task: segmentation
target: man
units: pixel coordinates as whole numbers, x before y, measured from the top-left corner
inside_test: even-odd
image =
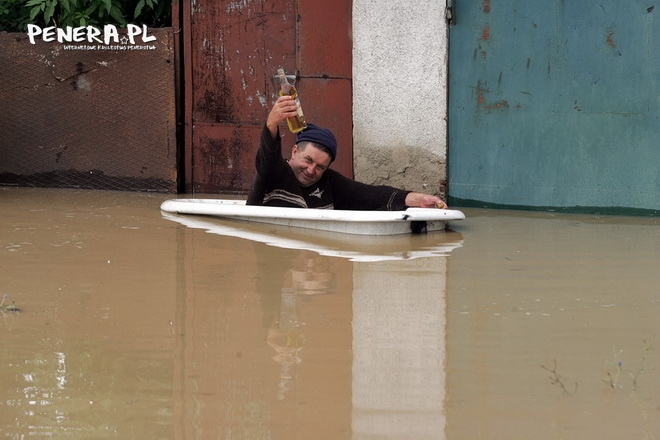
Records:
[[[337,142],[331,131],[308,123],[308,128],[298,133],[297,142],[292,148],[291,158],[287,161],[282,157],[279,126],[286,118],[295,116],[297,111],[296,103],[292,97],[284,95],[278,99],[271,110],[261,134],[260,147],[257,153],[256,161],[257,175],[248,196],[247,204],[284,207],[360,210],[403,210],[409,207],[438,207],[446,208],[446,204],[437,196],[413,192],[382,185],[370,185],[354,181],[329,168],[337,153]]]

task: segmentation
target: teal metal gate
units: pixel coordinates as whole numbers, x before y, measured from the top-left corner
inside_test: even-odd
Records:
[[[659,215],[660,204],[660,9],[648,0],[582,0],[578,2],[559,0],[454,0],[450,41],[448,177],[450,203],[456,206],[483,206],[525,209],[559,209],[580,212],[623,213]]]

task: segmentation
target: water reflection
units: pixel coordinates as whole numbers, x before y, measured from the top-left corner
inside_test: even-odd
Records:
[[[444,257],[417,261],[391,261],[374,264],[355,264],[354,271],[352,337],[353,351],[352,374],[352,439],[394,438],[419,439],[445,439],[445,366],[446,358],[445,339],[446,263]]]
[[[302,351],[305,343],[304,330],[305,324],[298,312],[300,306],[297,303],[300,295],[319,295],[332,293],[336,292],[336,275],[329,270],[329,258],[318,255],[310,251],[301,251],[292,261],[293,266],[284,275],[280,295],[279,313],[276,321],[272,323],[268,329],[266,341],[277,354],[272,358],[281,365],[277,399],[282,401],[291,389],[296,386],[295,380],[297,376],[296,366],[302,362]]]
[[[194,263],[185,258],[183,265],[195,271],[180,270],[186,278],[181,296],[187,304],[184,328],[193,328],[186,336],[187,357],[181,359],[182,377],[190,378],[181,388],[188,390],[207,390],[205,394],[191,393],[182,407],[199,409],[189,427],[185,438],[203,438],[222,434],[230,438],[374,438],[387,432],[408,438],[439,439],[444,437],[444,327],[445,259],[442,255],[461,244],[459,234],[440,234],[416,245],[408,240],[410,252],[407,256],[381,244],[362,251],[354,241],[337,243],[337,237],[308,234],[257,225],[237,225],[180,216],[166,216],[188,226],[180,231],[180,254],[194,256]],[[241,291],[240,297],[229,292],[207,291],[205,284],[212,278],[211,271],[225,274],[224,282]],[[229,254],[231,263],[240,261],[245,280],[228,279],[230,269],[222,269]],[[206,331],[196,323],[215,321],[216,331]],[[428,259],[413,255],[417,252],[436,256]],[[209,310],[219,311],[214,317],[202,314]],[[221,282],[210,283],[216,291]],[[298,250],[291,243],[303,243]],[[218,419],[218,413],[232,416]]]
[[[202,229],[212,234],[241,238],[285,249],[309,250],[325,256],[346,258],[352,261],[366,262],[396,260],[405,260],[430,257],[447,256],[452,250],[461,246],[463,241],[461,234],[451,230],[426,234],[413,234],[379,237],[365,236],[303,230],[292,228],[231,220],[219,220],[209,217],[162,213],[163,217],[191,228]]]
[[[444,346],[445,256],[463,243],[460,234],[452,232],[415,236],[378,238],[370,237],[347,237],[336,234],[300,232],[286,228],[186,216],[163,214],[165,218],[187,226],[186,234],[197,236],[196,229],[225,237],[238,237],[249,240],[254,251],[254,267],[245,267],[246,273],[256,273],[256,290],[266,326],[266,341],[275,354],[272,358],[280,365],[277,373],[261,358],[250,359],[264,371],[273,371],[264,381],[278,380],[277,385],[259,382],[258,391],[248,384],[245,396],[262,396],[261,423],[270,427],[268,433],[276,438],[287,438],[283,433],[300,438],[372,438],[385,435],[397,438],[444,439]],[[195,254],[200,261],[216,261],[211,257],[199,258],[206,242],[196,242],[194,252],[186,249],[185,254]],[[242,438],[244,428],[232,427],[232,436]],[[268,417],[275,412],[283,414],[281,420]],[[287,403],[293,405],[290,414],[283,410]],[[190,341],[206,346],[211,342]],[[198,367],[203,363],[197,360],[191,363]],[[208,337],[231,337],[219,334]]]
[[[304,295],[309,295],[331,293],[336,290],[336,275],[329,271],[330,263],[330,259],[316,254],[310,251],[301,251],[293,261],[293,266],[285,275],[284,286],[283,290],[289,291],[293,294]]]

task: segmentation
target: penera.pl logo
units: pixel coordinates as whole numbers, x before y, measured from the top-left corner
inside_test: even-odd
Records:
[[[146,25],[140,26],[128,24],[125,31],[121,32],[113,25],[106,25],[101,29],[91,26],[73,28],[69,26],[64,28],[52,27],[42,28],[33,24],[27,24],[27,34],[31,44],[36,44],[36,39],[40,39],[46,42],[57,42],[63,44],[64,50],[155,50],[157,45],[153,44],[158,38],[148,34],[148,29]]]

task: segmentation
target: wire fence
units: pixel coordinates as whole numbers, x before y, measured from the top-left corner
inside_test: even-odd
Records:
[[[69,50],[61,43],[30,42],[23,34],[0,34],[0,63],[3,73],[0,83],[0,102],[5,106],[0,112],[0,185],[143,191],[174,192],[177,188],[177,166],[174,59],[170,29],[153,29],[157,39],[152,48],[144,50]]]

